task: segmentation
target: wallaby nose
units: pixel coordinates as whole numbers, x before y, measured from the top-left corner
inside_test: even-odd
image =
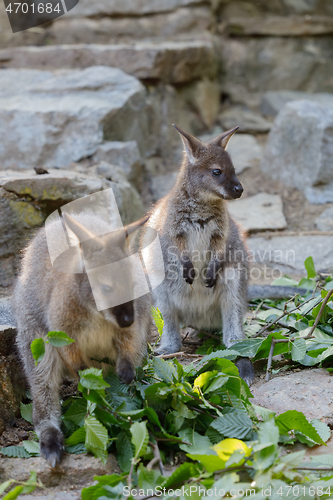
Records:
[[[234,197],[239,198],[241,196],[244,190],[241,184],[236,184],[234,187],[234,192],[236,196]]]
[[[134,315],[129,314],[125,314],[119,318],[119,323],[122,328],[128,327],[132,325],[134,321]]]

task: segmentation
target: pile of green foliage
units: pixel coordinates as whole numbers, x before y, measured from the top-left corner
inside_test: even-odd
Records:
[[[285,277],[276,284],[292,284],[310,290],[304,297],[297,295],[292,300],[277,302],[265,301],[255,305],[252,317],[248,319],[246,329],[249,339],[238,343],[231,349],[222,349],[217,339],[209,338],[198,350],[199,357],[189,365],[182,366],[175,358],[171,361],[153,356],[152,349],[142,367],[138,368],[135,381],[129,386],[121,383],[112,371],[104,380],[101,370],[91,368],[81,372],[78,393],[63,402],[63,425],[67,453],[90,452],[105,462],[109,452],[115,453],[122,473],[98,477],[94,485],[82,491],[82,500],[164,497],[169,498],[239,498],[277,499],[290,497],[296,499],[330,498],[333,494],[333,455],[321,455],[304,461],[305,451],[292,452],[292,446],[297,440],[310,446],[324,445],[331,435],[328,426],[318,420],[308,421],[303,414],[293,409],[277,416],[271,411],[251,404],[251,391],[241,378],[233,361],[239,356],[250,356],[255,360],[281,353],[292,362],[310,366],[327,361],[333,353],[333,304],[330,298],[333,282],[333,276],[318,280],[311,259],[306,262],[308,277],[298,284]],[[11,487],[4,500],[14,500],[19,494],[41,486],[33,475],[27,484],[8,481],[0,486],[0,495]],[[29,440],[18,446],[0,449],[2,455],[27,457],[39,455],[37,440]],[[55,348],[72,341],[64,332],[49,332],[48,341]],[[43,339],[31,346],[36,362],[42,358],[45,347]],[[163,329],[163,319],[157,309],[152,313],[160,335]],[[22,416],[31,422],[32,404],[22,405]]]

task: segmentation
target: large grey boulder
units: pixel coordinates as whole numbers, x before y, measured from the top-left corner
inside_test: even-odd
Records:
[[[264,118],[259,114],[251,110],[244,108],[240,106],[235,106],[230,108],[223,111],[219,116],[219,121],[222,127],[226,130],[239,126],[238,132],[249,133],[251,134],[264,133],[268,132],[271,128],[272,124],[268,120]]]
[[[96,66],[82,70],[54,72],[33,70],[0,70],[0,132],[2,139],[0,149],[0,168],[27,169],[33,166],[64,167],[70,163],[92,155],[103,140],[136,140],[143,150],[146,138],[145,111],[146,91],[138,80],[118,69]]]
[[[105,189],[112,188],[114,192],[121,217],[124,224],[134,221],[142,216],[144,211],[141,200],[137,192],[126,179],[117,178],[113,181],[107,180],[101,172],[100,176],[92,167],[92,175],[88,176],[80,172],[63,170],[50,169],[49,174],[38,175],[33,171],[20,172],[8,171],[0,175],[0,295],[7,295],[11,292],[15,276],[18,270],[21,251],[28,243],[45,220],[54,210],[71,201]]]
[[[127,44],[104,45],[92,44],[64,45],[52,45],[40,47],[22,47],[0,50],[0,59],[5,60],[5,68],[25,68],[48,69],[77,68],[87,68],[91,66],[105,66],[118,68],[140,79],[145,79],[161,80],[172,83],[183,83],[198,78],[215,76],[217,68],[212,42],[206,41],[192,41],[142,42]]]
[[[92,160],[99,162],[101,161],[117,165],[121,168],[125,175],[130,180],[135,180],[135,177],[141,173],[142,161],[139,149],[136,141],[120,142],[122,141],[110,141],[99,145]]]
[[[323,211],[316,219],[315,224],[318,229],[322,231],[333,231],[333,207],[331,206]]]
[[[303,191],[308,200],[312,203],[322,203],[333,202],[333,170],[332,166],[333,144],[332,128],[333,124],[333,106],[325,106],[309,101],[295,101],[287,104],[278,115],[271,130],[261,165],[262,170],[273,178],[281,181],[287,185]]]
[[[276,116],[283,107],[289,102],[303,100],[313,101],[326,106],[333,106],[333,94],[327,93],[316,93],[297,91],[292,91],[282,90],[280,91],[271,91],[265,92],[262,98],[260,107],[263,114],[267,116]]]

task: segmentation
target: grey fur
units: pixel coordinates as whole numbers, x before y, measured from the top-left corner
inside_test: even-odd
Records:
[[[44,227],[42,228],[25,251],[21,270],[13,296],[13,304],[17,325],[17,343],[31,389],[33,400],[33,422],[40,441],[41,453],[53,467],[60,461],[63,450],[63,439],[60,427],[59,387],[64,377],[72,377],[78,370],[93,366],[107,368],[107,366],[94,360],[108,358],[115,362],[118,375],[128,383],[132,380],[135,374],[134,367],[140,364],[146,349],[147,334],[150,329],[150,305],[147,296],[134,301],[134,324],[121,329],[114,308],[98,312],[86,274],[66,274],[58,272],[51,266]],[[65,331],[76,342],[68,346],[57,349],[47,344],[44,358],[36,367],[29,347],[35,338],[45,337],[50,330]],[[89,223],[94,227],[98,225],[105,229],[104,223],[96,217],[78,216],[73,219],[84,227]]]

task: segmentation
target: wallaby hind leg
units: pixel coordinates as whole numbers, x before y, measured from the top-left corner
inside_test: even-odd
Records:
[[[63,435],[60,429],[60,419],[61,411],[59,399],[59,393],[60,385],[62,380],[63,366],[62,362],[58,354],[53,347],[47,345],[45,354],[43,360],[36,365],[30,353],[30,343],[23,348],[22,344],[19,340],[19,346],[23,359],[30,387],[33,400],[33,423],[40,442],[40,451],[42,456],[47,460],[51,467],[55,467],[61,460],[64,448],[63,441]]]
[[[182,346],[182,342],[178,324],[176,320],[172,316],[168,314],[163,314],[164,321],[164,325],[163,332],[159,346],[156,350],[156,354],[169,354],[181,351]]]
[[[232,345],[237,341],[245,338],[243,327],[243,320],[246,309],[247,302],[246,297],[247,290],[245,281],[242,270],[235,268],[227,268],[225,274],[225,288],[222,295],[222,303],[221,308],[222,320],[223,342],[227,348],[232,348]],[[253,383],[254,375],[254,371],[252,363],[248,358],[240,358],[236,362],[240,375],[249,386]]]

